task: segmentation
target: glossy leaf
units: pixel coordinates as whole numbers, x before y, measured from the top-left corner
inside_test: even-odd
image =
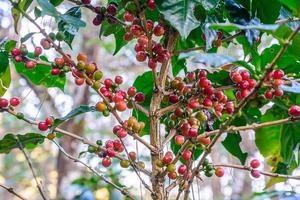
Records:
[[[137,91],[140,92],[144,93],[145,97],[145,100],[141,105],[146,108],[149,109],[152,95],[153,95],[153,90],[154,84],[152,71],[147,71],[149,72],[145,72],[144,74],[137,77],[133,85],[135,88],[136,86]],[[142,112],[134,110],[132,114],[133,116],[137,118],[138,121],[142,121],[145,123],[145,127],[141,133],[141,135],[149,135],[150,133],[149,118]]]
[[[59,14],[53,4],[50,3],[49,0],[37,0],[38,3],[41,7],[42,15],[47,15],[51,16],[55,18],[58,18]]]
[[[59,5],[64,1],[62,0],[50,0],[50,3],[54,5],[55,7]]]
[[[96,111],[94,106],[93,106],[82,105],[78,107],[69,112],[66,116],[59,118],[57,118],[55,119],[53,124],[51,128],[52,130],[58,126],[62,123],[68,120],[77,116],[78,115],[90,112],[92,112]]]
[[[0,52],[0,75],[4,73],[8,67],[9,63],[8,57],[8,53],[6,52]]]
[[[297,15],[298,16],[300,16],[300,1],[298,0],[279,0],[279,1],[293,11],[293,13]]]
[[[172,26],[177,29],[180,34],[183,38],[187,38],[191,31],[198,27],[201,23],[195,18],[194,13],[194,9],[197,4],[202,2],[199,0],[184,0],[180,1],[166,0],[156,0],[156,4],[161,14],[163,14],[164,18],[168,21],[169,21]]]
[[[18,23],[21,17],[21,14],[18,9],[14,8],[11,9],[11,10],[14,21],[14,28],[16,33],[18,33],[17,27],[18,29]],[[33,0],[20,0],[17,5],[20,9],[26,12],[30,5],[31,5],[32,1]]]
[[[223,146],[230,152],[230,154],[234,156],[239,159],[242,165],[244,165],[246,161],[248,154],[248,153],[243,152],[240,147],[240,143],[242,140],[242,139],[239,133],[228,133],[224,141],[222,141]]]
[[[11,76],[10,69],[11,68],[7,67],[5,72],[1,74],[0,75],[0,97],[3,96],[9,87],[11,82]]]
[[[16,47],[17,42],[14,40],[10,40],[6,42],[4,46],[4,48],[7,53],[11,51],[14,47]],[[1,68],[0,70],[1,72]]]
[[[24,43],[25,42],[35,34],[38,32],[32,32],[25,35],[25,36],[21,38],[21,43]]]
[[[31,149],[35,148],[38,144],[42,144],[44,142],[45,136],[42,135],[37,133],[28,133],[23,135],[17,134],[19,135],[14,136],[14,134],[8,133],[0,140],[0,153],[9,153],[12,149],[19,148],[17,141],[15,137],[18,137],[18,139],[24,148]]]
[[[65,76],[61,77],[58,77],[60,76],[54,78],[50,73],[51,67],[39,64],[33,69],[30,70],[25,67],[24,63],[18,63],[14,61],[14,64],[17,72],[29,79],[33,84],[38,85],[42,85],[48,88],[55,87],[60,88],[63,92],[65,86],[66,78]],[[45,61],[47,61],[47,57],[41,56],[40,58]],[[33,54],[29,54],[30,57],[33,57]]]

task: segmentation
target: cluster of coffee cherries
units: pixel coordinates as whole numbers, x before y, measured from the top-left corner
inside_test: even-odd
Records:
[[[36,67],[37,63],[35,60],[28,58],[28,53],[29,53],[27,48],[26,45],[23,44],[19,47],[21,48],[16,48],[16,47],[11,50],[11,54],[13,58],[14,58],[17,63],[22,62],[24,62],[27,69],[32,69]],[[42,48],[40,47],[35,47],[34,51],[34,55],[37,59],[41,54],[42,52]]]
[[[82,4],[83,4],[91,8],[92,8],[96,15],[97,16],[93,19],[93,23],[95,26],[99,26],[106,18],[108,23],[112,24],[116,23],[116,19],[113,16],[117,13],[118,9],[118,4],[114,2],[109,3],[107,7],[103,6],[95,6],[91,5],[91,0],[81,0]]]
[[[8,108],[9,106],[16,107],[21,103],[21,100],[17,97],[13,97],[9,99],[9,100],[5,98],[0,98],[0,109],[3,108]]]
[[[250,74],[248,70],[244,69],[241,70],[235,69],[230,72],[230,76],[231,80],[235,83],[237,87],[236,98],[239,100],[241,100],[248,96],[253,89],[255,88],[256,84],[256,80],[250,78]]]
[[[266,79],[266,84],[269,84],[268,89],[265,91],[264,95],[266,99],[271,100],[272,100],[274,96],[278,96],[279,97],[283,96],[284,93],[282,89],[278,88],[284,83],[283,76],[284,78],[284,71],[279,69],[275,70],[274,70],[270,73],[268,75]]]
[[[144,129],[145,125],[145,123],[143,122],[138,122],[138,121],[135,117],[131,116],[133,117],[129,117],[127,121],[126,119],[123,124],[123,126],[119,125],[114,126],[113,131],[114,134],[119,137],[122,138],[126,137],[127,133],[127,129],[129,131],[133,131],[135,133],[139,133]]]
[[[53,117],[47,117],[44,121],[40,121],[38,124],[38,129],[41,131],[46,131],[53,125],[54,119]]]
[[[216,168],[210,163],[209,163],[208,159],[205,159],[202,165],[202,169],[204,173],[205,176],[208,177],[212,177],[214,173],[217,177],[223,177],[225,173],[225,171],[223,167],[216,167]]]

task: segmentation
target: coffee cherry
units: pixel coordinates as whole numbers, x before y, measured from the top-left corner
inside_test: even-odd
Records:
[[[113,3],[112,3],[108,5],[106,10],[108,14],[113,15],[115,15],[116,11],[117,13],[118,8],[117,4]]]
[[[190,137],[196,137],[198,134],[198,129],[197,129],[193,127],[192,126],[189,130],[188,135]]]
[[[182,145],[185,141],[185,140],[184,136],[180,135],[176,135],[175,138],[175,143],[179,145]]]
[[[200,70],[198,76],[200,77],[198,78],[206,77],[207,76],[207,72],[204,70]]]
[[[162,160],[165,165],[167,165],[171,164],[171,163],[173,159],[173,154],[171,152],[167,152],[163,158]]]
[[[147,4],[149,8],[149,9],[154,10],[156,9],[156,5],[154,0],[148,0],[147,3]]]
[[[120,166],[123,168],[128,168],[130,164],[131,163],[127,160],[121,160],[120,162]]]
[[[155,69],[157,65],[157,63],[155,59],[153,58],[149,58],[148,63],[148,67],[151,69]]]
[[[59,75],[60,71],[61,70],[57,68],[53,68],[51,71],[51,75],[53,75],[54,76]]]
[[[93,20],[93,22],[92,20],[93,25],[98,26],[102,23],[105,18],[103,14],[98,14]]]
[[[274,91],[274,95],[279,97],[283,96],[284,93],[283,90],[279,89],[277,89]]]
[[[36,67],[36,62],[31,60],[30,60],[25,63],[25,67],[28,69],[32,69]]]
[[[141,62],[145,61],[147,57],[147,53],[143,51],[139,51],[138,53],[137,51],[136,58],[139,62]]]
[[[45,49],[47,50],[51,48],[51,44],[50,44],[49,40],[48,40],[45,38],[40,41],[40,45]]]
[[[218,177],[223,177],[224,175],[224,168],[220,167],[217,167],[215,170],[215,175]]]
[[[111,148],[108,148],[106,151],[106,155],[110,157],[111,157],[111,158],[116,156],[116,152]]]
[[[13,48],[11,51],[12,56],[15,56],[13,57],[20,55],[21,54],[21,50],[18,48]]]
[[[173,94],[169,96],[169,102],[173,104],[178,102],[179,101],[179,97],[177,95],[173,95]]]
[[[211,141],[210,137],[203,137],[198,140],[199,142],[200,143],[204,145],[208,145],[212,142]]]
[[[243,80],[242,76],[238,73],[234,73],[231,78],[234,83],[238,83],[242,81]]]
[[[128,22],[132,22],[134,19],[134,15],[131,13],[127,11],[126,11],[124,15],[124,20]]]
[[[272,99],[274,95],[272,91],[268,90],[267,90],[264,95],[266,99],[272,100]]]
[[[85,80],[82,78],[76,78],[75,80],[75,84],[79,86],[82,85],[83,85],[83,84]]]
[[[187,169],[186,165],[182,165],[184,164],[180,165],[178,169],[178,173],[182,175],[186,174],[187,170]]]
[[[185,150],[182,155],[182,159],[184,159],[186,161],[190,160],[192,156],[192,154],[190,150]]]
[[[18,63],[22,61],[22,56],[16,56],[15,59],[16,62]]]
[[[127,107],[126,108],[126,103],[123,101],[116,103],[115,106],[117,110],[121,112],[125,111]]]
[[[40,47],[35,47],[34,52],[35,56],[38,57],[42,52],[42,48]]]
[[[20,99],[17,97],[12,97],[10,100],[10,105],[15,107],[19,105],[20,103]]]
[[[42,131],[46,131],[48,128],[48,124],[45,122],[39,122],[38,125],[38,129]]]
[[[281,79],[284,75],[284,71],[283,71],[279,69],[277,71],[276,69],[273,73],[273,78],[276,79]]]
[[[108,88],[110,88],[112,86],[113,82],[111,79],[108,78],[104,80],[104,85]]]
[[[198,84],[201,88],[205,88],[209,86],[211,84],[209,80],[205,77],[202,77],[202,79],[201,77],[198,83]]]
[[[161,54],[163,51],[163,46],[159,43],[157,43],[153,46],[152,51],[156,54]]]
[[[115,83],[119,85],[123,83],[123,77],[121,76],[116,76],[115,79]]]
[[[130,159],[133,161],[135,161],[137,158],[137,156],[135,152],[129,152],[129,154],[128,154]]]
[[[102,112],[107,109],[107,107],[105,103],[103,102],[98,102],[95,106],[96,110],[100,112]]]
[[[128,95],[132,97],[133,96],[136,94],[136,88],[134,87],[129,87],[127,93]]]
[[[146,23],[146,27],[147,31],[151,31],[153,29],[154,25],[153,21],[151,20],[147,20]]]
[[[173,164],[169,164],[167,167],[167,171],[170,172],[175,172],[176,170],[176,166]]]
[[[212,105],[212,101],[209,99],[208,98],[204,99],[204,101],[202,103],[203,105],[207,107],[211,107]]]
[[[135,37],[139,37],[142,33],[142,28],[138,25],[133,25],[132,27],[131,25],[130,31]]]
[[[177,178],[177,176],[176,172],[170,172],[167,174],[169,178],[173,180]]]
[[[143,93],[140,92],[136,94],[135,97],[135,101],[140,102],[138,103],[143,103],[145,101],[145,97]]]
[[[49,126],[51,126],[54,122],[54,121],[53,117],[47,117],[45,120],[46,124]]]
[[[290,116],[295,117],[296,117],[300,116],[300,107],[296,105],[294,105],[290,107],[289,111],[288,111]]]
[[[8,107],[9,103],[9,101],[8,100],[4,98],[0,98],[0,108],[4,108]]]
[[[80,1],[84,4],[90,4],[91,2],[91,0],[82,0]]]
[[[278,87],[283,84],[283,80],[279,79],[274,79],[273,83],[274,87]]]
[[[138,42],[137,40],[138,44],[139,44],[143,46],[147,46],[148,45],[148,41],[149,41],[147,36],[143,35],[142,35],[138,38]]]
[[[133,39],[133,35],[130,33],[125,33],[124,36],[124,40],[127,41],[131,41]]]
[[[252,159],[254,160],[251,160],[250,165],[252,168],[258,168],[260,165],[260,161],[256,159]]]
[[[249,88],[254,88],[256,85],[256,80],[252,79],[250,79],[248,80],[249,86]]]
[[[153,30],[154,35],[157,36],[162,36],[164,33],[165,32],[164,27],[158,24],[158,25],[155,26]]]
[[[110,163],[112,163],[110,158],[108,157],[106,157],[102,159],[102,165],[107,168],[108,167],[112,164]]]
[[[256,170],[251,170],[251,176],[255,178],[259,178],[260,176],[260,171]]]
[[[120,138],[125,138],[127,135],[127,133],[125,129],[122,129],[120,130],[115,134]],[[126,108],[125,107],[125,109],[126,109]]]

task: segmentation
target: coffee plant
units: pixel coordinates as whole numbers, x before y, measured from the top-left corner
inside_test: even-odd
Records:
[[[105,175],[64,151],[56,142],[61,137],[72,137],[87,145],[89,153],[97,155],[101,165],[108,169],[116,159],[124,170],[133,170],[142,185],[155,200],[169,199],[169,192],[176,190],[176,199],[190,199],[191,184],[202,177],[216,176],[221,178],[226,172],[225,167],[248,171],[253,178],[264,176],[269,177],[268,186],[290,179],[300,180],[293,172],[299,166],[300,92],[299,80],[300,76],[300,0],[203,0],[183,1],[167,0],[108,0],[107,4],[100,4],[90,0],[37,0],[34,16],[26,11],[34,0],[10,0],[16,30],[22,18],[26,18],[39,32],[30,33],[22,37],[20,41],[6,40],[1,44],[0,55],[0,96],[4,95],[10,84],[10,72],[12,68],[30,80],[33,84],[64,89],[67,73],[76,86],[88,85],[100,97],[96,105],[81,105],[63,117],[48,117],[44,119],[33,120],[17,110],[22,106],[21,97],[0,98],[0,110],[3,115],[12,115],[38,128],[39,133],[29,133],[24,135],[6,134],[0,141],[0,153],[9,153],[12,148],[20,148],[26,156],[25,150],[28,146],[41,145],[45,139],[51,140],[70,159],[83,165],[102,180],[114,187],[129,199],[142,199],[127,188],[115,183]],[[126,44],[134,44],[136,60],[149,69],[138,76],[131,87],[124,89],[122,73],[115,77],[109,77],[102,73],[105,66],[100,66],[83,52],[73,52],[72,42],[78,31],[84,29],[89,22],[95,29],[99,29],[99,36],[113,35],[116,41],[115,54]],[[89,112],[99,112],[105,117],[114,117],[118,122],[111,130],[115,137],[104,140],[91,141],[75,133],[68,132],[60,127],[62,123],[77,116]],[[259,159],[249,157],[240,147],[241,134],[248,134],[250,130],[255,131],[255,144],[262,155],[268,160],[270,171],[263,171]],[[240,161],[240,165],[228,163],[216,163],[210,157],[211,150],[217,145],[222,145],[228,152]],[[146,147],[151,161],[150,166],[140,159],[137,152],[128,150],[123,140],[140,143]],[[49,32],[35,20],[44,16],[52,17],[56,23],[58,32]],[[34,49],[27,48],[26,41],[36,34],[40,34],[44,37]],[[243,49],[238,59],[225,54],[232,49],[232,45],[240,45]],[[81,18],[83,8],[94,14],[93,20],[84,22]],[[57,9],[64,1],[73,6],[66,13],[60,13]],[[53,61],[47,58],[48,49],[56,50],[58,56]],[[127,110],[131,110],[132,116],[123,120],[119,114]],[[41,184],[36,181],[42,199],[48,199],[41,189]],[[13,189],[7,190],[22,199]],[[269,45],[265,40],[274,41]],[[142,173],[147,179],[141,178]]]

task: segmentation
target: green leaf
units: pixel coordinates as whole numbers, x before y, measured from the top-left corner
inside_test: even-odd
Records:
[[[279,15],[280,11],[281,5],[278,0],[252,0],[252,16],[255,16],[259,18],[261,22],[266,23],[274,23],[277,19]],[[289,1],[291,0],[287,0]]]
[[[156,3],[157,7],[161,14],[163,14],[165,19],[170,22],[170,23],[174,28],[178,30],[181,36],[185,39],[187,38],[191,31],[198,27],[201,23],[195,18],[194,13],[194,9],[196,5],[197,4],[203,2],[200,0],[184,0],[180,1],[168,0],[156,0]]]
[[[37,1],[40,6],[42,10],[40,11],[42,11],[42,15],[48,15],[54,17],[55,19],[58,18],[59,14],[53,4],[52,4],[47,0],[37,0]]]
[[[24,135],[21,135],[19,134],[15,136],[17,137],[24,148],[31,149],[35,148],[38,144],[42,144],[44,142],[45,136],[42,135],[37,133],[28,133]],[[17,141],[14,135],[10,133],[7,133],[0,141],[0,153],[9,153],[12,149],[17,148],[19,148]]]
[[[4,47],[6,52],[10,52],[12,49],[16,47],[16,43],[18,43],[14,40],[10,40],[6,42]],[[1,72],[1,68],[0,70]]]
[[[173,56],[171,61],[172,65],[172,73],[174,77],[177,76],[183,69],[186,73],[187,72],[186,61],[186,59],[179,59],[178,56]]]
[[[300,14],[300,1],[298,0],[279,0],[279,1],[293,11],[294,15],[295,13],[299,18]]]
[[[68,24],[70,24],[74,26],[76,28],[85,27],[86,25],[86,23],[81,20],[80,17],[78,18],[79,17],[75,17],[71,15],[69,15],[68,11],[67,13],[59,16],[60,19]],[[80,7],[75,7],[75,9],[79,9],[80,11]]]
[[[25,42],[35,34],[38,32],[32,32],[25,35],[25,36],[21,38],[21,43],[24,43]]]
[[[266,30],[271,30],[273,31],[280,27],[279,26],[278,24],[265,24],[247,25],[242,25],[231,23],[214,23],[216,24],[211,24],[210,27],[214,29],[220,29],[224,30],[228,32],[239,30],[249,30],[253,29],[265,31]]]
[[[242,139],[239,133],[228,133],[224,141],[222,141],[223,146],[234,156],[239,159],[242,165],[244,165],[246,161],[248,154],[243,152],[242,151],[240,147],[240,143],[242,140]]]
[[[9,87],[11,82],[11,78],[10,69],[8,66],[6,70],[2,75],[0,73],[0,97],[3,96]]]
[[[191,61],[194,63],[205,63],[209,66],[213,68],[216,68],[222,66],[226,64],[232,63],[238,61],[238,59],[236,58],[221,54],[213,53],[202,53],[190,52],[188,53],[182,53],[179,55],[179,59],[187,58],[191,58]]]
[[[18,23],[20,19],[21,15],[21,14],[18,9],[14,8],[12,8],[11,11],[14,21],[14,28],[16,33],[18,33],[17,29],[18,27]],[[20,9],[26,12],[32,2],[32,0],[20,0],[17,5]]]
[[[79,27],[72,24],[65,22],[67,21],[61,20],[60,20],[58,24],[58,27],[59,31],[63,32],[65,36],[65,37],[64,41],[68,44],[71,49],[72,47],[71,45],[75,35],[76,35],[79,29]],[[81,11],[80,7],[74,7],[70,9],[64,15],[71,16],[79,21],[80,21],[81,17]]]
[[[149,109],[151,100],[153,93],[154,82],[153,77],[152,71],[149,71],[137,77],[134,83],[133,84],[134,87],[136,87],[137,91],[140,92],[144,93],[145,97],[145,101],[140,105],[142,106],[148,109]],[[150,133],[149,118],[142,112],[135,110],[132,115],[137,118],[138,121],[143,121],[145,124],[145,128],[142,130],[141,135],[149,135]]]
[[[52,87],[56,87],[62,90],[63,92],[66,80],[66,79],[65,75],[64,77],[53,77],[50,72],[51,71],[51,67],[39,64],[33,69],[30,70],[25,67],[24,63],[18,63],[14,61],[14,64],[17,72],[23,75],[30,80],[33,84],[38,85],[42,85],[48,88]],[[45,61],[48,61],[46,57],[42,56],[41,55],[41,59]],[[34,58],[33,54],[29,53],[29,57]]]
[[[60,118],[56,118],[54,121],[54,122],[51,128],[52,130],[58,126],[62,123],[78,115],[83,114],[89,112],[93,112],[95,111],[95,107],[93,106],[82,105],[78,107],[69,112],[66,116]]]
[[[35,7],[34,10],[34,14],[36,19],[40,17],[41,17],[42,13],[42,12],[39,8]]]
[[[50,0],[50,3],[54,5],[55,7],[59,5],[64,1],[62,0]]]
[[[0,75],[4,73],[8,67],[9,63],[8,57],[8,53],[6,52],[0,52]]]
[[[123,37],[125,33],[125,31],[123,28],[121,29],[114,34],[115,40],[115,49],[113,55],[116,55],[122,47],[126,45],[127,43],[124,39]]]

